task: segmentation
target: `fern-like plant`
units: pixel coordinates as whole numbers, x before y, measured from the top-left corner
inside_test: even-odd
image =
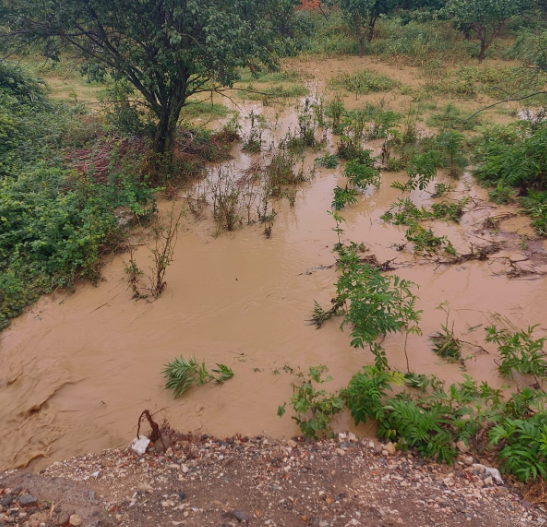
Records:
[[[235,376],[233,372],[228,366],[217,363],[217,369],[211,370],[219,376],[216,377],[210,374],[207,369],[204,361],[200,364],[193,355],[189,360],[181,356],[169,362],[165,367],[162,373],[164,378],[166,378],[166,388],[170,390],[175,398],[179,398],[194,384],[202,385],[212,381],[221,384]]]
[[[534,339],[532,335],[537,325],[520,330],[516,328],[509,323],[510,327],[498,327],[494,324],[486,328],[486,341],[495,343],[497,345],[501,360],[499,369],[503,376],[512,377],[512,371],[514,370],[519,373],[532,375],[538,377],[543,377],[547,376],[547,361],[546,354],[543,349],[546,337],[542,337]]]
[[[495,427],[490,431],[489,436],[492,445],[503,445],[498,455],[503,462],[503,467],[506,472],[514,475],[522,481],[536,480],[540,476],[547,479],[547,413],[537,414],[527,420],[519,419],[505,419],[502,424]]]

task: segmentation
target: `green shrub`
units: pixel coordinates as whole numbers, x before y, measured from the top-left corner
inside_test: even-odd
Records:
[[[458,452],[454,446],[460,439],[473,447],[481,446],[480,439],[487,432],[492,446],[496,446],[502,470],[515,475],[524,482],[545,476],[547,453],[547,414],[543,408],[547,398],[545,393],[527,388],[514,394],[508,401],[503,401],[500,390],[493,389],[485,383],[478,385],[468,376],[463,383],[451,385],[447,393],[438,382],[433,382],[432,391],[415,396],[409,393],[404,393],[394,396],[388,394],[392,389],[392,385],[402,385],[405,379],[398,373],[382,371],[370,366],[353,376],[347,388],[341,393],[357,425],[370,419],[378,422],[377,435],[397,442],[402,449],[415,448],[420,456],[451,464],[455,461]],[[519,420],[513,417],[515,410],[520,414]]]
[[[320,166],[325,168],[332,169],[336,168],[338,165],[338,160],[336,155],[333,155],[327,152],[321,157],[315,158],[315,162]]]
[[[355,349],[368,347],[375,357],[375,364],[380,369],[388,369],[388,363],[385,351],[377,341],[377,337],[384,337],[389,333],[421,333],[418,324],[421,314],[415,307],[417,296],[411,291],[416,285],[412,282],[401,278],[395,275],[383,276],[378,269],[360,261],[356,249],[338,246],[339,255],[338,264],[341,272],[336,285],[337,290],[330,310],[326,312],[316,306],[312,320],[319,328],[325,319],[338,314],[343,314],[342,328],[348,324],[351,328],[351,344]]]
[[[361,163],[357,158],[348,162],[345,168],[344,174],[351,186],[361,189],[365,189],[371,185],[378,187],[380,186],[380,174],[378,170],[368,164]]]
[[[296,422],[305,436],[314,439],[325,437],[333,437],[334,433],[331,427],[332,418],[343,410],[343,401],[339,393],[329,394],[324,390],[319,390],[315,387],[333,379],[329,376],[323,380],[322,374],[328,371],[327,366],[321,365],[317,367],[310,367],[306,377],[301,373],[297,374],[301,381],[300,385],[294,385],[290,403],[296,415],[292,417]],[[284,416],[286,404],[277,408],[279,417]]]
[[[519,330],[513,327],[498,327],[494,324],[486,328],[486,341],[495,343],[497,345],[501,360],[499,369],[503,376],[513,377],[513,370],[522,374],[528,374],[540,377],[547,376],[547,359],[543,349],[547,337],[542,337],[535,339],[531,336],[537,326],[528,327],[526,330]]]
[[[141,217],[153,211],[152,192],[141,175],[142,154],[129,143],[122,144],[112,140],[97,140],[98,122],[80,108],[47,101],[40,83],[9,63],[0,62],[0,100],[6,104],[0,104],[0,134],[9,140],[0,142],[0,277],[0,328],[7,327],[10,319],[20,314],[24,306],[34,301],[39,295],[60,287],[72,286],[78,278],[97,280],[102,256],[119,245],[123,232],[116,215],[117,208],[123,207],[133,214]],[[92,160],[95,151],[107,161],[106,173],[99,176],[90,166],[85,174],[80,170],[71,171],[69,166],[76,153]],[[84,155],[79,149],[86,145]]]
[[[535,480],[539,477],[547,478],[547,413],[541,413],[532,416],[527,419],[504,419],[502,423],[491,430],[489,436],[492,445],[502,445],[498,455],[506,472],[514,475],[523,482]]]

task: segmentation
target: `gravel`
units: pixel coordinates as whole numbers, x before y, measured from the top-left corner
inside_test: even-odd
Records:
[[[374,441],[357,439],[353,434],[341,434],[336,440],[311,442],[295,438],[282,442],[266,438],[238,437],[222,440],[206,436],[181,435],[171,432],[170,445],[166,452],[139,455],[129,450],[109,450],[55,463],[39,475],[21,475],[20,471],[0,474],[0,503],[7,503],[0,515],[0,525],[20,525],[26,527],[52,527],[58,525],[81,525],[142,527],[161,526],[218,527],[263,526],[275,527],[308,525],[314,527],[390,526],[449,527],[460,525],[483,527],[547,526],[546,506],[528,503],[519,497],[514,489],[499,484],[486,466],[458,461],[454,467],[427,462]],[[29,494],[37,500],[25,509],[22,504]],[[86,502],[78,501],[86,490],[90,493]]]

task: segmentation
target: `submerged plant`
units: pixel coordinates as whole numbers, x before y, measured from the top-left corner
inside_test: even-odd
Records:
[[[301,372],[296,375],[301,379],[301,383],[293,386],[293,394],[290,399],[290,403],[296,415],[292,417],[299,426],[303,434],[309,438],[333,437],[334,433],[331,426],[331,422],[334,416],[343,410],[343,401],[339,393],[328,394],[325,390],[318,390],[316,386],[332,380],[330,376],[323,378],[323,374],[329,370],[325,365],[315,367],[310,367],[306,376]],[[278,408],[278,416],[284,416],[286,403]]]
[[[445,324],[441,324],[441,330],[435,334],[431,336],[431,338],[433,345],[433,352],[442,358],[452,362],[456,361],[461,359],[461,343],[454,333],[454,322],[451,328],[449,328],[449,320],[450,310],[447,303],[442,303],[437,309],[444,311],[446,315],[446,319]]]
[[[336,168],[338,165],[338,159],[336,155],[333,155],[327,152],[321,157],[315,158],[315,162],[320,166],[325,168],[332,169]]]
[[[508,321],[500,320],[506,327],[499,327],[493,324],[486,328],[486,342],[492,342],[497,345],[501,360],[499,369],[503,376],[513,377],[513,370],[519,373],[532,375],[538,377],[543,377],[547,376],[547,355],[543,350],[544,344],[547,339],[547,337],[533,338],[534,331],[538,326],[531,326],[526,329],[519,329],[514,326]]]
[[[166,388],[170,390],[175,398],[178,398],[184,394],[191,385],[195,384],[202,385],[212,381],[221,384],[235,376],[233,372],[228,366],[217,363],[217,369],[212,369],[213,372],[219,375],[216,377],[210,374],[207,369],[204,360],[200,365],[194,356],[187,360],[182,355],[167,364],[162,372],[165,379],[166,377]]]

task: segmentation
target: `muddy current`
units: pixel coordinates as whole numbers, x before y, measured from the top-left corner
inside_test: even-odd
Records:
[[[257,224],[218,234],[207,207],[201,220],[187,212],[182,220],[173,261],[167,272],[167,290],[158,301],[132,300],[124,271],[127,255],[114,256],[105,264],[99,286],[79,285],[73,293],[61,292],[43,298],[0,335],[0,469],[28,466],[36,470],[56,460],[111,447],[124,447],[135,436],[138,415],[146,408],[179,430],[214,434],[221,437],[236,434],[290,437],[299,432],[290,416],[277,417],[277,406],[289,400],[295,378],[289,371],[325,363],[334,380],[325,387],[334,390],[344,385],[362,366],[373,362],[371,353],[351,348],[348,331],[340,331],[340,319],[328,320],[320,330],[308,323],[316,301],[328,308],[335,289],[336,273],[332,248],[337,239],[330,210],[334,186],[343,184],[342,167],[330,170],[317,167],[312,179],[300,186],[293,207],[286,199],[275,205],[277,214],[270,239],[264,235],[264,227]],[[421,336],[409,335],[407,350],[412,371],[433,374],[448,382],[461,381],[464,373],[502,388],[504,382],[497,373],[496,352],[484,342],[484,328],[494,312],[508,317],[519,326],[545,323],[547,282],[541,275],[510,276],[510,260],[524,260],[519,265],[537,270],[544,266],[544,242],[535,239],[527,219],[511,216],[515,209],[494,207],[467,173],[457,182],[449,199],[471,198],[460,225],[434,222],[435,233],[448,236],[460,254],[493,241],[504,242],[505,248],[487,260],[447,265],[415,256],[405,242],[405,228],[388,225],[379,218],[402,194],[389,185],[405,175],[383,172],[381,187],[363,192],[358,203],[344,209],[343,240],[361,243],[381,262],[394,259],[395,273],[418,284]],[[192,388],[176,401],[165,388],[161,372],[165,363],[180,355],[204,360],[210,369],[220,362],[231,367],[236,376],[221,387],[212,383]],[[246,103],[241,110],[242,124],[248,126],[248,112],[264,113],[270,128],[264,133],[264,154],[249,156],[236,147],[228,164],[234,171],[245,169],[255,160],[268,164],[268,147],[297,125],[294,104],[279,108]],[[465,372],[459,364],[446,364],[432,352],[429,338],[447,320],[444,312],[436,308],[446,301],[450,308],[450,323],[464,343]],[[392,367],[406,372],[402,336],[389,335],[383,343]],[[372,428],[354,428],[345,414],[335,423],[338,430],[350,429],[363,436],[373,434]],[[412,192],[411,197],[418,206],[433,203],[430,189]],[[142,269],[151,266],[150,253],[141,245],[135,254]],[[484,229],[484,219],[508,213],[495,230]],[[320,153],[307,153],[306,171]],[[526,248],[518,244],[522,233],[531,237]],[[174,202],[159,202],[160,210],[168,211]],[[378,153],[381,142],[367,145]],[[334,139],[329,137],[329,150],[333,152]],[[182,191],[177,205],[184,204]]]

